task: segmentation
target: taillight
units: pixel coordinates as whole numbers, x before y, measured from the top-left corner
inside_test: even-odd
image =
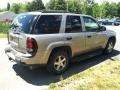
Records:
[[[36,54],[38,47],[36,42],[35,39],[34,39],[30,37],[28,37],[27,40],[27,45],[26,43],[28,53],[30,53],[34,55],[35,54]]]
[[[27,38],[27,49],[32,49],[33,47],[33,39],[31,38]]]

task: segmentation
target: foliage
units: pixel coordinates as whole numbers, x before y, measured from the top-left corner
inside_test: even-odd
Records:
[[[0,33],[0,39],[3,38],[7,38],[7,34]]]
[[[119,2],[116,7],[117,7],[117,16],[119,16],[120,18],[120,2]]]
[[[57,10],[66,10],[66,4],[65,0],[56,0],[54,9]]]
[[[10,8],[10,3],[8,1],[7,5],[7,9],[9,12]]]
[[[46,6],[47,9],[56,10],[66,10],[66,1],[64,0],[50,0],[48,4]]]
[[[8,22],[0,22],[0,38],[6,38],[7,37],[7,33],[10,28],[10,23]]]
[[[0,12],[2,12],[6,11],[6,8],[2,9],[0,9]]]
[[[13,3],[11,7],[11,11],[15,12],[16,14],[20,13],[20,9],[22,6],[22,4],[20,3]]]
[[[81,6],[80,8],[81,4],[78,0],[70,0],[68,3],[68,11],[78,13],[82,13],[82,9]]]
[[[32,7],[31,9],[32,6],[32,3],[28,2],[27,1],[26,8],[25,6],[26,11],[32,11]]]
[[[10,28],[10,24],[6,22],[7,23],[4,23],[0,22],[0,33],[5,34],[7,33]]]
[[[50,0],[46,5],[46,9],[55,10],[55,0]]]
[[[101,7],[96,3],[93,5],[92,11],[93,10],[92,16],[93,15],[95,17],[101,17],[101,13],[99,8]]]
[[[91,15],[97,18],[107,18],[107,17],[111,18],[116,17],[120,17],[120,2],[118,3],[113,3],[115,2],[109,3],[110,2],[105,0],[103,3],[99,4],[94,1],[96,0],[50,0],[46,5],[45,7],[42,1],[43,0],[33,0],[32,2],[28,2],[24,4],[22,3],[17,3],[19,4],[13,3],[10,7],[8,2],[7,7],[6,9],[0,9],[0,12],[7,10],[9,10],[9,9],[14,12],[17,13],[27,12],[32,11],[41,10],[46,8],[48,10],[66,10],[66,11],[68,10],[70,12],[80,13],[84,14]]]
[[[26,11],[32,11],[45,9],[45,7],[42,1],[43,0],[33,0],[32,2],[28,2],[26,5]]]
[[[26,4],[20,3],[13,3],[10,10],[16,13],[17,15],[19,13],[32,11],[45,9],[45,7],[42,1],[43,0],[34,0],[31,2],[27,2]]]
[[[63,0],[51,0],[46,4],[46,8],[50,10],[52,9],[53,10],[67,10],[67,2],[68,4],[68,10],[71,12],[86,14],[91,15],[97,18],[98,17],[103,18],[107,17],[111,18],[115,16],[116,17],[120,16],[120,1],[118,4],[114,3],[110,3],[106,1],[105,1],[101,4],[96,3],[94,0],[65,0],[65,1]],[[59,2],[63,2],[65,3],[57,3]],[[64,2],[66,1],[66,3]]]

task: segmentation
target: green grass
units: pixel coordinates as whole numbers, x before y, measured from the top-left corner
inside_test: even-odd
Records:
[[[72,76],[67,79],[61,81],[57,83],[53,83],[49,85],[49,89],[52,90],[120,90],[120,60],[116,59],[118,60],[111,61],[113,60],[109,61],[111,60],[105,61],[105,62],[90,68],[82,72]]]
[[[7,38],[7,34],[0,33],[0,38]]]
[[[0,21],[0,38],[6,38],[7,35],[6,35],[8,31],[10,28],[10,24],[8,23],[1,23]]]

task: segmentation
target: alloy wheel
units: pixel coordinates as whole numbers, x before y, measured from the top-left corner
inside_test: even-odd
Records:
[[[66,57],[64,56],[58,56],[55,61],[54,64],[54,66],[55,70],[59,71],[63,70],[66,66]]]

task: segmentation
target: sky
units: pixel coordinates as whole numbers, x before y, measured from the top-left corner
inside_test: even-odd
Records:
[[[6,8],[7,6],[8,1],[10,4],[15,3],[20,3],[20,2],[24,3],[32,1],[33,0],[0,0],[0,8]],[[105,0],[110,2],[117,2],[115,3],[120,2],[120,0],[107,0]],[[95,2],[99,3],[103,3],[101,2],[106,1],[104,0],[95,0]],[[45,5],[49,0],[42,0]]]

